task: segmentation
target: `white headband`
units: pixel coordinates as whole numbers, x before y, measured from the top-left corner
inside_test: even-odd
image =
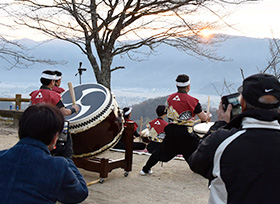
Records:
[[[190,85],[190,79],[186,82],[178,82],[175,84],[179,87],[185,87],[189,85]]]
[[[55,80],[58,80],[62,78],[63,77],[55,75]]]
[[[129,110],[124,113],[124,115],[127,115],[131,113],[132,109],[130,106]]]
[[[43,78],[51,80],[56,80],[56,75],[52,75],[43,73],[41,74],[41,78]]]

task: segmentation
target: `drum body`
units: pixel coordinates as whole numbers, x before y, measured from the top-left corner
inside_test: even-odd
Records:
[[[214,123],[215,122],[207,122],[209,123],[203,122],[205,123],[201,123],[194,125],[193,130],[196,135],[201,138],[208,132],[210,128]]]
[[[105,87],[99,84],[84,84],[73,87],[74,89],[76,100],[76,104],[80,106],[80,110],[77,114],[73,114],[64,118],[69,122],[69,130],[71,134],[73,142],[74,158],[86,158],[95,156],[113,147],[119,140],[123,131],[123,119],[119,112],[119,108],[113,94]],[[69,90],[62,95],[64,105],[68,108],[71,108],[72,102]]]

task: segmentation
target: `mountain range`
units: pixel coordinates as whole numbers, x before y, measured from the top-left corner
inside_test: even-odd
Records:
[[[222,94],[228,94],[223,87],[225,82],[232,87],[231,92],[235,92],[242,82],[242,78],[240,68],[244,70],[245,77],[258,72],[266,67],[269,56],[269,43],[268,39],[259,39],[244,37],[236,37],[230,36],[230,38],[216,47],[216,51],[217,55],[226,57],[227,61],[212,61],[188,55],[186,53],[165,45],[161,45],[157,47],[156,54],[151,55],[149,58],[143,61],[132,61],[125,57],[115,57],[113,63],[112,67],[121,66],[126,67],[112,73],[112,88],[120,107],[131,105],[142,102],[148,99],[165,96],[176,91],[175,80],[177,75],[184,73],[190,76],[191,80],[191,90],[190,94],[199,98],[203,103],[207,102],[207,96],[211,95],[211,105],[217,105]],[[87,69],[81,77],[82,83],[95,83],[96,81],[92,70],[84,54],[75,46],[67,42],[56,40],[46,43],[40,43],[24,39],[19,42],[33,48],[32,52],[37,56],[46,59],[50,59],[67,62],[67,64],[50,66],[41,64],[36,64],[27,68],[23,69],[14,68],[9,70],[5,66],[5,61],[0,59],[1,66],[0,87],[0,97],[13,97],[16,93],[20,93],[27,97],[30,92],[39,88],[40,84],[39,78],[42,71],[46,69],[59,70],[63,72],[63,78],[62,87],[67,88],[67,82],[71,81],[75,87],[79,82],[79,76],[77,75],[79,64],[82,61],[82,67]]]

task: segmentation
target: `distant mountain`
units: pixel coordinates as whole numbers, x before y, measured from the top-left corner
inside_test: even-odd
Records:
[[[217,54],[220,56],[225,56],[230,61],[220,62],[213,62],[206,59],[200,60],[194,57],[188,55],[173,48],[163,45],[159,46],[157,55],[151,56],[150,57],[149,61],[143,61],[139,63],[131,61],[118,59],[117,61],[118,65],[123,65],[127,68],[113,73],[113,86],[118,87],[118,86],[155,88],[156,89],[165,88],[174,90],[174,82],[178,74],[184,73],[188,74],[191,78],[192,93],[201,94],[217,94],[214,86],[220,91],[225,80],[235,88],[239,87],[242,81],[240,68],[243,68],[246,76],[259,71],[258,69],[262,69],[266,67],[267,63],[267,59],[269,54],[268,43],[268,39],[258,39],[242,37],[235,37],[222,43],[217,49]]]
[[[112,73],[112,90],[115,94],[120,107],[136,104],[148,99],[164,96],[176,91],[175,80],[177,75],[183,73],[188,74],[191,79],[191,95],[200,95],[199,99],[204,96],[210,95],[214,97],[227,93],[223,90],[224,80],[233,86],[233,92],[240,86],[242,79],[240,69],[242,66],[245,76],[253,74],[266,67],[269,54],[269,44],[267,39],[258,39],[243,37],[233,37],[230,39],[221,43],[217,50],[218,56],[223,56],[232,60],[223,62],[214,62],[206,59],[202,60],[188,55],[174,48],[164,45],[160,45],[157,49],[157,53],[150,56],[148,60],[138,62],[132,61],[124,56],[115,58],[112,67],[119,66],[125,66],[125,69],[118,70]],[[38,45],[39,43],[26,39],[21,41],[25,44],[34,49],[30,51],[35,55],[45,59],[51,59],[69,62],[64,65],[51,66],[39,64],[34,65],[26,69],[15,69],[7,70],[5,67],[5,61],[0,59],[1,66],[0,85],[0,97],[9,97],[13,96],[17,93],[22,93],[26,98],[32,90],[39,88],[40,84],[39,80],[41,72],[46,69],[59,70],[63,72],[62,87],[67,88],[67,82],[71,81],[75,85],[79,84],[79,75],[76,75],[79,65],[79,61],[83,63],[82,67],[87,69],[81,77],[83,83],[95,83],[96,81],[92,70],[84,54],[75,46],[67,42],[56,40]],[[206,101],[205,96],[202,103]]]

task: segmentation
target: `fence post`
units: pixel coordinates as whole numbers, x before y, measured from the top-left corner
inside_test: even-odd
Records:
[[[21,108],[21,94],[16,94],[15,104],[16,108],[18,105],[18,110],[22,109]]]

